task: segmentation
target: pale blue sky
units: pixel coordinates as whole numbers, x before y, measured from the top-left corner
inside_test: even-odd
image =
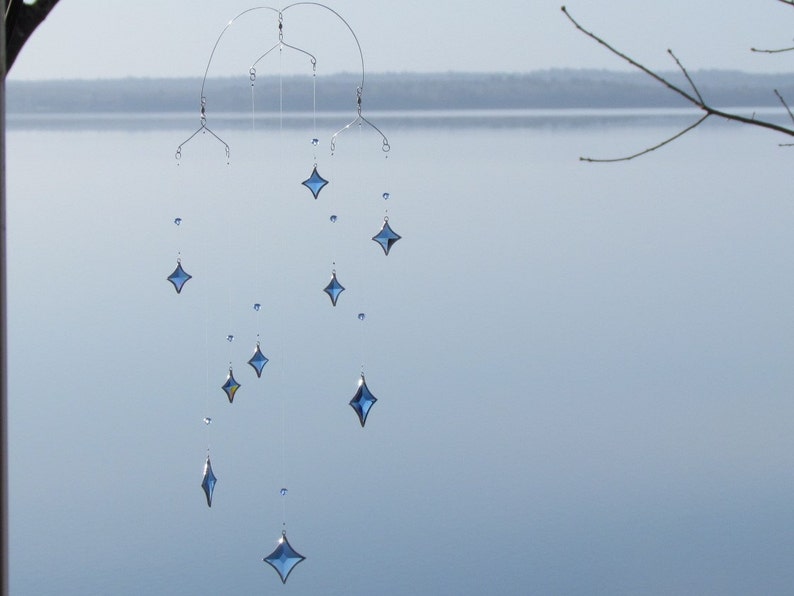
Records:
[[[480,4],[443,0],[403,0],[399,2],[337,0],[326,3],[348,21],[363,46],[367,71],[493,71],[522,72],[558,67],[626,69],[620,61],[574,30],[560,11],[561,0],[501,0]],[[249,8],[264,4],[245,0],[206,2],[187,0],[121,2],[117,0],[62,0],[25,48],[10,75],[15,79],[201,76],[217,36],[231,18]],[[569,0],[566,7],[582,23],[653,68],[667,69],[673,66],[665,51],[670,46],[690,69],[731,68],[759,72],[794,72],[794,54],[760,55],[749,52],[750,46],[789,46],[794,32],[794,10],[775,0],[608,0]],[[353,40],[329,12],[316,7],[296,7],[285,13],[285,40],[310,44],[298,35],[305,26],[308,40],[324,34],[324,41],[339,44],[340,50],[323,55],[320,73],[358,69],[355,56],[345,54]],[[233,38],[256,40],[249,54],[273,45],[275,30],[266,11],[258,11],[223,39],[225,44]],[[247,71],[249,56],[215,62],[210,74],[225,75]]]

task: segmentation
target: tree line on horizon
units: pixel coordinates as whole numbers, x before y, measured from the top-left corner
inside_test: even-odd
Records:
[[[543,109],[570,108],[663,108],[686,107],[686,101],[665,92],[640,73],[596,70],[555,69],[528,73],[385,73],[368,75],[365,96],[367,110]],[[8,113],[47,113],[188,112],[199,109],[200,78],[165,79],[100,79],[97,80],[6,81]],[[794,98],[794,78],[789,74],[753,74],[734,71],[706,70],[697,73],[700,88],[712,104],[733,107],[779,107],[779,102],[771,88]],[[312,111],[313,100],[311,76],[260,77],[255,82],[253,93],[258,112],[278,112],[280,88],[288,111]],[[208,79],[205,89],[208,114],[251,111],[252,90],[249,78],[243,76]],[[343,73],[317,77],[317,110],[322,111],[344,111],[355,107],[356,76]],[[682,74],[672,72],[667,74],[673,81]]]

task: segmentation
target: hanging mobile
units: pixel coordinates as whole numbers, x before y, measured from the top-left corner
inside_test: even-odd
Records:
[[[263,6],[245,10],[229,21],[217,39],[208,60],[201,86],[199,127],[176,148],[177,165],[181,161],[183,147],[197,136],[205,136],[224,146],[228,165],[230,152],[229,145],[207,126],[207,99],[204,93],[211,64],[222,37],[237,19],[254,11],[266,10],[278,15],[278,42],[253,62],[248,72],[251,86],[252,102],[252,127],[255,122],[253,90],[257,63],[272,52],[286,48],[295,50],[308,56],[316,74],[316,61],[313,55],[284,41],[283,28],[283,14],[294,6],[309,5],[327,10],[340,19],[353,36],[361,59],[361,82],[356,88],[356,117],[331,137],[330,148],[333,156],[338,135],[356,125],[367,125],[381,136],[383,153],[391,151],[388,140],[378,128],[363,115],[362,102],[364,87],[364,59],[359,41],[350,25],[334,10],[318,2],[296,2],[282,10]],[[286,511],[276,549],[262,560],[274,568],[284,585],[292,571],[305,558],[292,547],[287,538]],[[372,406],[377,400],[367,387],[363,365],[356,395],[349,401],[363,428]],[[319,141],[315,125],[312,144],[315,148],[312,171],[309,177],[301,183],[308,188],[316,201],[322,189],[330,182],[319,174],[316,150]],[[387,212],[380,231],[372,240],[378,242],[387,256],[393,244],[401,238],[389,225]],[[217,478],[213,473],[208,446],[201,485],[210,508]],[[334,261],[330,281],[324,289],[335,307],[339,296],[346,289],[338,281]],[[257,332],[256,348],[248,362],[260,378],[268,360],[262,352]],[[182,267],[179,254],[176,269],[167,279],[173,284],[178,294],[191,276]],[[240,385],[234,377],[231,357],[229,359],[228,374],[222,388],[231,404]],[[284,416],[282,411],[282,467],[284,458],[285,447]],[[287,495],[287,488],[281,488],[281,496]],[[331,215],[331,223],[336,221],[337,215]],[[234,336],[228,335],[227,340],[232,343]],[[258,312],[261,305],[255,304],[254,309]],[[360,321],[364,319],[364,313],[359,314]],[[205,423],[209,424],[210,419],[205,417]],[[177,217],[177,226],[182,221]]]

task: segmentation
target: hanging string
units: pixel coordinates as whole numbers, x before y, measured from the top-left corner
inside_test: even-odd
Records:
[[[203,422],[205,426],[206,450],[206,456],[209,457],[212,446],[213,431],[211,427],[213,422],[213,411],[211,407],[210,384],[210,363],[209,332],[210,316],[209,293],[204,290],[207,286],[205,279],[202,291],[203,322],[204,332],[204,413]],[[206,243],[199,241],[197,249],[199,262],[203,267],[203,276],[206,277],[210,269],[207,264],[207,257]],[[201,200],[201,222],[209,222],[209,208],[208,201]],[[197,273],[202,273],[200,269]]]
[[[280,491],[282,510],[282,533],[286,532],[287,521],[286,500],[288,492],[286,465],[286,393],[284,390],[284,371],[286,356],[282,353],[282,365],[281,369],[282,373],[281,386],[282,390],[281,401],[281,483]],[[283,147],[283,52],[280,45],[279,51],[279,142],[281,147]],[[279,42],[283,44],[283,24],[282,13],[279,11]],[[281,236],[282,248],[282,252],[286,250],[284,234]]]
[[[361,366],[361,375],[365,375],[365,355],[367,352],[367,343],[366,320],[367,316],[365,312],[360,312],[357,316],[358,320],[361,321],[360,344],[360,348],[361,352],[360,356]]]
[[[317,148],[319,144],[319,140],[317,136],[317,103],[316,80],[316,61],[313,57],[311,61],[312,65],[312,85],[313,107],[312,115],[313,119],[313,134],[312,138],[313,156],[313,161],[316,167],[318,161],[317,156]]]
[[[252,120],[252,132],[256,131],[255,130],[255,92],[254,92],[256,76],[256,70],[253,66],[249,70],[249,76],[251,91],[251,98]]]
[[[226,284],[226,291],[227,301],[226,308],[227,330],[226,340],[227,342],[227,355],[229,375],[233,376],[233,349],[232,345],[235,339],[233,320],[233,284]],[[232,209],[224,209],[225,220],[222,224],[219,229],[226,232],[224,234],[226,242],[225,252],[221,261],[224,271],[229,271],[234,263],[233,253],[234,253],[232,240],[233,238]],[[231,166],[227,163],[225,188],[231,188],[233,180],[231,173]],[[230,389],[231,393],[229,395],[231,402],[237,390],[237,387]]]
[[[383,172],[384,188],[383,192],[381,196],[386,203],[384,216],[387,217],[388,216],[389,208],[388,202],[391,197],[390,190],[390,173],[388,165],[389,163],[389,152],[384,153],[383,168]]]
[[[286,531],[287,521],[286,498],[288,493],[287,482],[286,445],[287,447],[286,434],[286,403],[285,394],[282,392],[281,425],[281,474],[282,482],[280,492],[282,503],[282,529]]]
[[[357,126],[356,153],[356,163],[360,165],[362,163],[363,149],[363,127],[360,121]],[[366,181],[364,175],[360,175],[356,177],[356,189],[354,195],[360,197],[366,197]],[[357,266],[359,271],[362,272],[365,270],[366,256],[366,251],[356,251],[357,257]],[[362,291],[365,301],[367,292],[365,287],[362,287]],[[366,287],[366,284],[361,285]]]

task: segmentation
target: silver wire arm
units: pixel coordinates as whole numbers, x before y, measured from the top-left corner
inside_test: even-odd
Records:
[[[181,155],[182,147],[200,133],[207,132],[224,145],[227,159],[228,160],[230,156],[230,148],[228,144],[209,128],[206,124],[206,99],[203,95],[201,98],[200,119],[200,125],[198,129],[179,145],[175,153],[175,158],[180,161]]]

